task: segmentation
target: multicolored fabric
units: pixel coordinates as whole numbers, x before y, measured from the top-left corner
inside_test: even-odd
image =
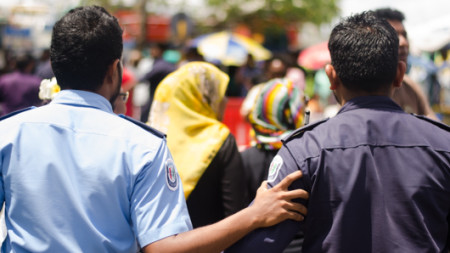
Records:
[[[255,102],[255,104],[249,115],[249,120],[253,127],[255,144],[261,148],[268,150],[279,149],[282,145],[281,140],[302,124],[304,115],[304,97],[303,93],[290,79],[284,78],[277,78],[271,80],[264,84]]]
[[[221,114],[221,104],[228,86],[229,76],[213,65],[205,62],[191,62],[181,67],[167,76],[157,87],[151,109],[149,125],[167,134],[168,147],[172,154],[183,184],[186,199],[195,187],[198,181],[217,153],[229,134],[228,127],[219,121]]]

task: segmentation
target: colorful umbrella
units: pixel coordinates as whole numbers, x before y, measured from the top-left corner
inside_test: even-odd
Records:
[[[202,36],[194,40],[194,42],[197,46],[199,53],[203,55],[206,60],[212,62],[219,62],[227,66],[231,65],[238,66],[242,65],[246,62],[248,53],[254,57],[255,61],[260,61],[269,59],[271,56],[271,52],[254,40],[238,34],[224,31]]]
[[[297,62],[300,66],[310,69],[315,70],[322,68],[327,64],[331,62],[331,59],[330,54],[328,48],[328,42],[326,41],[321,43],[308,47],[300,52]]]

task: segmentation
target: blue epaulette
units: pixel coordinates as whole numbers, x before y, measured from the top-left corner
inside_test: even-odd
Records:
[[[1,117],[0,116],[0,121],[4,120],[5,119],[9,118],[13,116],[29,110],[36,108],[36,106],[33,106],[29,107],[22,109],[14,111]]]
[[[119,117],[123,118],[139,126],[147,131],[152,133],[157,136],[161,138],[165,138],[166,136],[167,135],[153,128],[142,122],[135,119],[122,114],[120,114]]]
[[[433,120],[428,117],[422,115],[418,115],[413,113],[411,114],[417,118],[424,120],[432,124],[437,126],[442,129],[447,131],[450,132],[450,126],[447,125],[441,122]]]
[[[304,133],[304,132],[309,131],[313,129],[317,126],[329,120],[329,118],[325,118],[327,119],[320,120],[311,124],[301,127],[294,131],[288,136],[284,139],[281,141],[284,143],[289,141],[293,139],[294,138],[298,137]]]

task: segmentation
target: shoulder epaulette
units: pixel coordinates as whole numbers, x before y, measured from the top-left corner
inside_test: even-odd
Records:
[[[5,119],[9,118],[13,116],[29,110],[36,108],[35,106],[30,106],[32,107],[29,107],[22,109],[14,111],[1,117],[0,116],[0,121],[4,120]]]
[[[311,124],[309,124],[305,126],[299,128],[293,132],[288,136],[284,139],[282,141],[283,143],[288,141],[303,134],[304,132],[309,131],[313,129],[317,126],[329,120],[329,118],[325,118],[327,119],[320,120]]]
[[[152,133],[157,136],[161,138],[165,138],[166,136],[165,134],[153,128],[142,122],[135,119],[122,114],[119,115],[119,116],[139,126],[147,131]]]
[[[447,125],[441,122],[433,120],[428,117],[421,115],[413,114],[411,114],[417,118],[424,120],[430,123],[439,127],[440,128],[450,132],[450,126]]]

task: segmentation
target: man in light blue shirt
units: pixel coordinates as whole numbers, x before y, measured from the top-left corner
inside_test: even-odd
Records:
[[[273,189],[261,188],[254,205],[224,220],[210,226],[192,231],[180,180],[163,135],[141,123],[114,114],[112,105],[119,94],[122,75],[122,31],[116,19],[99,6],[75,8],[55,24],[52,37],[51,54],[52,68],[62,90],[50,104],[10,115],[0,120],[0,204],[5,203],[5,217],[8,235],[2,245],[2,252],[136,252],[141,248],[146,252],[219,252],[255,228],[272,225],[286,219],[302,220],[306,211],[304,207],[289,200],[308,196],[304,191],[287,192],[287,186],[302,174],[296,173]]]
[[[82,251],[87,247],[94,252],[136,252],[138,248],[135,238],[134,231],[139,242],[145,245],[166,236],[190,230],[191,225],[184,201],[184,196],[177,177],[171,185],[169,168],[173,163],[163,136],[150,134],[144,129],[113,114],[109,101],[95,93],[73,90],[64,90],[46,107],[26,111],[0,123],[3,173],[1,200],[6,199],[8,236],[3,246],[8,253],[17,244],[24,250],[33,252],[38,243],[38,250],[55,252]],[[68,235],[74,235],[76,240],[65,240]]]

